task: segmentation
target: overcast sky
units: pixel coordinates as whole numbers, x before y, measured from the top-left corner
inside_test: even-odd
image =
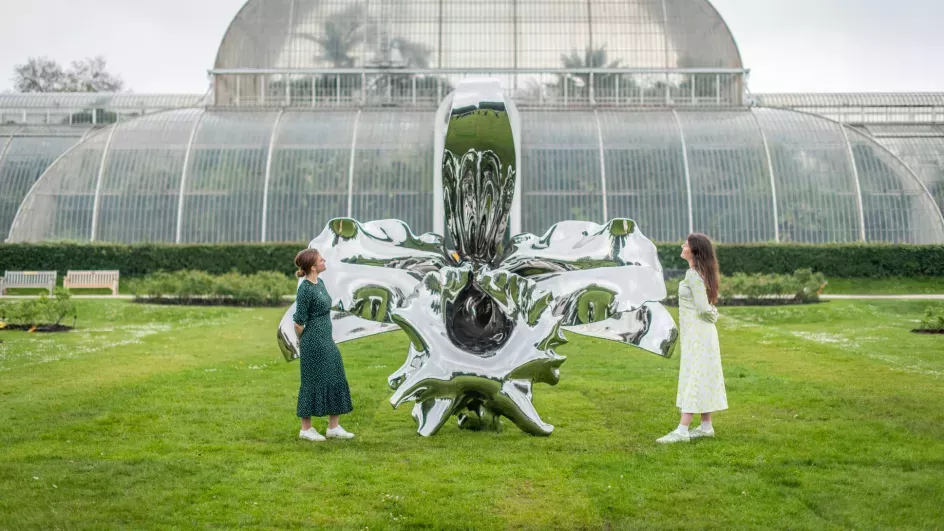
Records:
[[[738,42],[746,66],[751,69],[750,88],[755,92],[944,91],[944,0],[713,0]],[[123,76],[129,88],[138,93],[203,93],[208,87],[206,71],[211,67],[223,32],[245,0],[0,0],[0,92],[13,88],[10,79],[14,65],[31,56],[48,56],[64,63],[94,55],[105,55],[112,71]]]

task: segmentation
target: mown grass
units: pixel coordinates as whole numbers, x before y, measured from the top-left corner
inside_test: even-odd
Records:
[[[386,378],[404,359],[408,341],[397,332],[342,345],[356,410],[341,421],[358,438],[317,444],[297,440],[295,406],[299,366],[282,362],[274,342],[274,328],[284,309],[156,307],[121,301],[79,301],[79,330],[57,336],[0,331],[0,529],[289,528],[593,529],[762,528],[822,529],[867,528],[935,528],[944,523],[944,337],[910,334],[928,303],[887,301],[832,302],[805,307],[725,308],[719,325],[731,409],[716,416],[717,439],[663,447],[653,441],[678,423],[674,402],[678,363],[602,341],[577,338],[560,352],[568,356],[558,386],[537,385],[534,400],[544,419],[557,427],[551,438],[532,438],[508,423],[501,434],[460,432],[452,421],[433,439],[416,437],[409,409],[391,410]]]

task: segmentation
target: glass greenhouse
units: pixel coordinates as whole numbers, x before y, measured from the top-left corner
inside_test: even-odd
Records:
[[[210,96],[148,96],[76,101],[66,113],[46,95],[18,107],[0,97],[0,118],[13,123],[0,131],[0,232],[9,229],[8,241],[227,242],[308,241],[333,217],[404,220],[416,233],[443,229],[434,217],[434,124],[437,106],[459,80],[468,76],[496,76],[519,108],[523,126],[520,176],[523,230],[539,234],[559,220],[631,217],[655,241],[678,241],[691,231],[705,232],[724,242],[944,242],[944,95],[749,95],[738,48],[724,21],[706,0],[379,0],[249,0],[226,32],[213,70]]]

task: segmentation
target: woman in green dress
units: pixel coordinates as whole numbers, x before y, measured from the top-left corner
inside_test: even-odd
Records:
[[[329,416],[329,425],[325,434],[327,438],[351,439],[355,436],[339,426],[339,416],[351,412],[353,407],[348,384],[340,353],[332,338],[331,299],[322,280],[317,277],[326,270],[325,261],[316,249],[305,249],[296,256],[297,276],[303,278],[298,287],[295,312],[293,318],[296,332],[299,338],[301,380],[296,414],[301,418],[300,438],[313,441],[324,441],[325,437],[312,427],[311,418]]]

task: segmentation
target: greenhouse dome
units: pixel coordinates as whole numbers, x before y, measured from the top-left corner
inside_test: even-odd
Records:
[[[572,219],[602,222],[615,217],[635,218],[648,238],[676,242],[692,231],[706,232],[722,242],[878,242],[944,243],[944,213],[935,200],[944,162],[939,136],[905,140],[892,134],[902,123],[859,123],[840,112],[863,99],[766,95],[754,99],[746,92],[746,71],[732,33],[707,0],[492,0],[474,3],[454,0],[249,0],[223,37],[214,67],[209,100],[183,95],[164,101],[143,99],[147,112],[113,108],[117,123],[87,125],[68,152],[49,164],[22,202],[10,194],[10,204],[19,204],[8,242],[56,240],[177,243],[308,241],[332,218],[346,215],[364,221],[397,217],[418,233],[443,230],[435,215],[434,125],[437,108],[459,80],[471,76],[497,77],[522,118],[521,153],[522,230],[539,234],[558,221]],[[936,98],[887,98],[881,104],[936,105]]]

